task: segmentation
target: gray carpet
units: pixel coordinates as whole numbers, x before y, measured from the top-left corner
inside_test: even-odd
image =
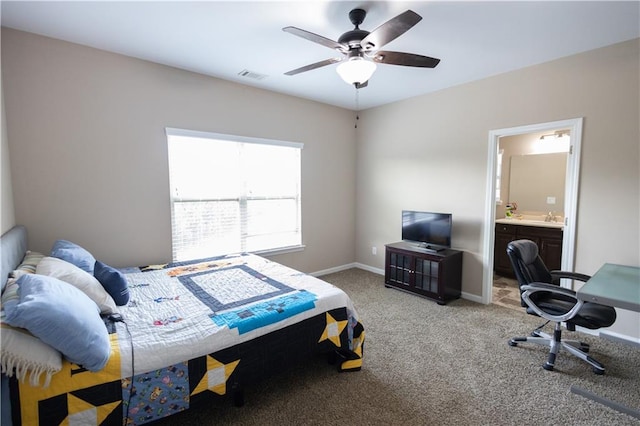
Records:
[[[270,425],[274,424],[303,425],[345,424],[358,425],[559,425],[639,425],[639,420],[570,392],[571,385],[576,385],[610,399],[640,409],[640,349],[579,333],[563,332],[591,344],[591,354],[608,368],[604,376],[594,375],[588,365],[564,352],[556,360],[556,372],[547,372],[540,367],[546,358],[546,350],[542,346],[522,345],[514,349],[506,344],[510,337],[527,335],[542,322],[539,318],[518,314],[512,310],[496,305],[483,305],[460,299],[444,306],[414,295],[383,287],[383,277],[357,268],[321,277],[327,281],[345,290],[353,299],[366,332],[364,364],[360,372],[338,373],[322,359],[314,360],[245,390],[245,407],[237,408],[224,400],[159,421],[158,425]]]

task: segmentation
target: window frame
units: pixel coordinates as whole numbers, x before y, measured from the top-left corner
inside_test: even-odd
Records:
[[[260,255],[271,255],[282,254],[301,251],[306,247],[303,242],[302,215],[302,152],[304,143],[263,138],[251,137],[210,132],[168,127],[165,128],[166,141],[168,149],[169,137],[173,136],[178,137],[186,137],[217,140],[249,144],[267,145],[300,149],[300,160],[298,202],[300,244],[252,251],[249,252]],[[190,200],[184,199],[177,199],[172,193],[171,178],[169,175],[169,194],[171,209],[171,233],[172,257],[175,257],[173,228],[174,230],[174,202],[187,202]],[[170,164],[171,158],[167,150],[167,165],[169,173],[171,173]],[[240,204],[244,201],[246,205],[247,198],[240,198]]]

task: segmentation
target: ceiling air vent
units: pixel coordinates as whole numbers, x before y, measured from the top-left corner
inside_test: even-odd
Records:
[[[246,69],[238,73],[239,76],[256,80],[262,80],[264,79],[268,76],[264,74],[260,74]]]

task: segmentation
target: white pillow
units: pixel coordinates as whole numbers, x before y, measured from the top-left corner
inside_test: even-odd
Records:
[[[37,266],[36,270],[36,274],[53,277],[66,282],[74,286],[82,291],[98,305],[102,314],[109,314],[117,312],[116,306],[114,301],[97,279],[92,275],[72,264],[63,260],[53,257],[44,257]]]
[[[0,336],[1,340],[0,353],[0,357],[1,371],[11,377],[14,373],[20,381],[24,381],[28,374],[30,378],[29,381],[32,387],[40,385],[40,378],[43,373],[45,374],[45,379],[43,387],[48,387],[52,375],[60,371],[62,367],[62,354],[24,329],[9,326],[8,324],[2,323]]]

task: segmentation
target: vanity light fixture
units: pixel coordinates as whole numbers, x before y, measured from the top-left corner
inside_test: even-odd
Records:
[[[550,134],[542,135],[539,139],[542,141],[553,138],[554,139],[562,138],[569,135],[569,132],[565,130],[560,130]]]

